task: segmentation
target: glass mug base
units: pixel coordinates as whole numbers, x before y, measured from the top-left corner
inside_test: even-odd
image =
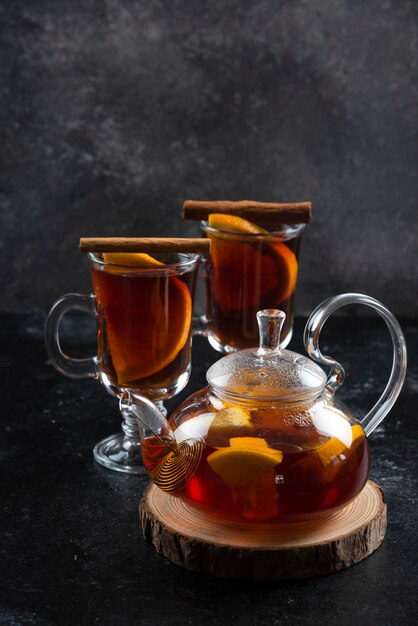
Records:
[[[241,350],[242,348],[235,346],[229,345],[222,342],[218,339],[214,333],[208,330],[207,335],[208,340],[211,346],[217,351],[221,353],[227,354]],[[290,342],[292,338],[293,332],[293,323],[284,339],[280,344],[280,348],[285,349]]]
[[[143,462],[141,446],[138,430],[138,425],[136,419],[124,414],[122,425],[122,433],[113,434],[99,441],[94,447],[93,452],[93,456],[96,462],[108,469],[124,473],[140,475],[147,475]],[[156,401],[155,404],[163,415],[167,416],[167,411],[162,401]]]
[[[130,390],[139,394],[142,394],[160,406],[158,402],[161,402],[161,407],[163,401],[167,400],[181,392],[188,382],[191,374],[191,363],[189,363],[186,368],[177,378],[173,383],[166,386],[158,385],[150,385],[145,388],[134,386],[121,387],[104,372],[99,372],[99,379],[110,395],[119,398],[125,391]]]
[[[125,450],[125,437],[121,432],[107,437],[97,443],[93,450],[93,455],[96,462],[105,467],[112,470],[125,473],[143,475],[147,473],[143,464],[141,449],[139,442],[129,450]]]

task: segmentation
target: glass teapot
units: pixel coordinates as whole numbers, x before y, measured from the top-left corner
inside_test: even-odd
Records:
[[[279,347],[279,336],[286,314],[276,309],[259,311],[257,315],[260,337],[259,349],[245,349],[222,358],[209,368],[207,375],[208,386],[189,397],[173,414],[168,422],[152,401],[131,392],[125,392],[120,399],[120,407],[124,417],[137,418],[141,437],[143,460],[150,477],[159,488],[219,516],[250,522],[276,522],[305,519],[342,507],[358,495],[367,481],[370,461],[366,438],[383,419],[394,403],[401,389],[406,371],[406,350],[404,337],[396,319],[380,302],[362,294],[344,294],[326,300],[313,311],[305,327],[304,342],[309,358]],[[370,412],[359,421],[334,394],[344,381],[344,368],[332,358],[322,355],[319,346],[319,336],[324,323],[331,313],[342,306],[354,303],[366,304],[379,312],[388,326],[393,341],[393,364],[390,378],[382,395]],[[329,377],[314,361],[330,368]]]

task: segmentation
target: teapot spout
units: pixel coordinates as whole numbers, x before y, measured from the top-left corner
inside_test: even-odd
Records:
[[[164,445],[173,449],[176,447],[175,438],[166,418],[157,406],[151,401],[145,397],[127,390],[121,396],[119,402],[119,407],[122,415],[135,417],[138,425],[139,434],[141,441],[145,438],[153,435]]]
[[[177,442],[173,432],[162,412],[149,399],[130,391],[125,391],[120,398],[120,409],[124,417],[135,417],[138,424],[144,464],[152,481],[161,489],[174,495],[181,495],[186,485],[195,472],[200,462],[205,444],[203,440],[190,438]],[[159,441],[155,446],[155,439]]]

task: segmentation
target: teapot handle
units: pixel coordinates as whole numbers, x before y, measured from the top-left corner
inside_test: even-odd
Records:
[[[381,396],[374,406],[361,421],[366,434],[370,434],[384,418],[395,402],[402,388],[406,373],[407,358],[405,340],[399,323],[390,311],[379,301],[366,295],[353,293],[347,293],[330,298],[321,303],[311,314],[306,324],[304,334],[304,342],[308,355],[318,363],[329,366],[331,370],[327,380],[326,389],[333,394],[344,382],[345,374],[344,369],[340,364],[330,357],[322,355],[319,346],[319,336],[325,322],[331,314],[343,306],[351,304],[364,304],[376,310],[383,318],[389,330],[393,345],[393,359],[391,373],[387,384]]]

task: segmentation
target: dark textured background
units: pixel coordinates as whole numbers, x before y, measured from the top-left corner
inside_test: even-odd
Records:
[[[305,315],[324,297],[347,290],[363,291],[382,299],[400,315],[418,314],[416,133],[417,97],[417,3],[407,0],[258,0],[254,2],[239,0],[91,0],[2,0],[0,7],[1,40],[0,57],[0,201],[2,310],[45,310],[61,292],[89,289],[85,263],[76,250],[79,235],[195,235],[198,225],[180,220],[180,206],[185,197],[274,200],[285,201],[312,199],[315,213],[303,246],[297,312]]]

